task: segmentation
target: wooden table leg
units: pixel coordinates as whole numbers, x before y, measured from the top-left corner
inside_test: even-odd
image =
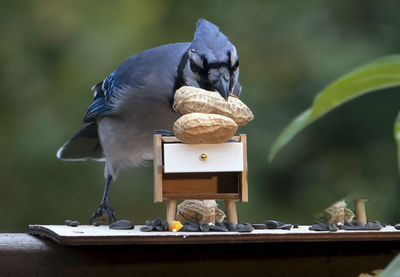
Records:
[[[354,200],[355,204],[355,208],[356,220],[364,224],[367,224],[367,220],[365,206],[365,201],[369,200],[369,198],[358,198]]]
[[[227,218],[228,216],[228,221],[232,222],[236,224],[238,223],[236,207],[236,203],[235,200],[225,200],[226,210]]]
[[[176,200],[167,200],[166,206],[167,218],[168,223],[170,223],[175,220],[176,212]]]

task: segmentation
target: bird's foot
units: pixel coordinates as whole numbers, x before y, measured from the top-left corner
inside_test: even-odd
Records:
[[[90,226],[94,219],[99,218],[100,220],[101,221],[105,221],[108,217],[109,223],[110,224],[116,221],[116,218],[114,210],[106,203],[102,203],[97,211],[93,212],[89,222],[89,224]]]

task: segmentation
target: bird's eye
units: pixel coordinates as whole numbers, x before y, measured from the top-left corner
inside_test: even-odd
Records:
[[[190,61],[191,65],[194,64],[198,66],[198,67],[202,67],[203,63],[202,58],[196,53],[195,49],[191,48],[188,53],[188,54]]]
[[[203,75],[207,74],[207,62],[206,58],[202,55],[200,57],[200,55],[196,53],[195,49],[192,48],[188,50],[190,66],[191,71],[203,76]]]

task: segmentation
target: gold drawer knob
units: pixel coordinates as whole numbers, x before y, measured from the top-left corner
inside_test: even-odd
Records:
[[[203,154],[205,153],[201,154],[200,159],[202,161],[206,161],[208,157],[207,154]]]

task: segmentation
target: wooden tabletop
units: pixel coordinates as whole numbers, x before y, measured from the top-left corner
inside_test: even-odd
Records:
[[[310,231],[308,226],[301,226],[287,230],[255,230],[249,233],[227,232],[140,232],[140,225],[131,230],[112,230],[105,226],[97,226],[81,225],[77,227],[71,227],[63,225],[29,225],[29,234],[37,235],[51,239],[60,244],[67,245],[115,245],[138,244],[163,245],[164,244],[206,244],[239,243],[294,242],[321,242],[344,241],[400,241],[400,231],[395,229],[393,226],[388,226],[378,231],[356,231],[340,230],[335,232],[321,231],[323,232]]]
[[[0,234],[0,276],[147,276],[168,276],[172,273],[188,274],[192,277],[201,276],[266,276],[275,277],[298,276],[331,276],[352,277],[386,267],[400,251],[400,232],[392,228],[386,228],[381,231],[362,231],[314,232],[308,231],[306,226],[288,231],[279,230],[257,231],[248,234],[230,233],[183,233],[161,232],[143,233],[138,231],[139,225],[135,230],[125,231],[109,230],[107,226],[100,227],[88,226],[71,227],[61,226],[31,225],[30,230],[35,236],[24,234]]]

